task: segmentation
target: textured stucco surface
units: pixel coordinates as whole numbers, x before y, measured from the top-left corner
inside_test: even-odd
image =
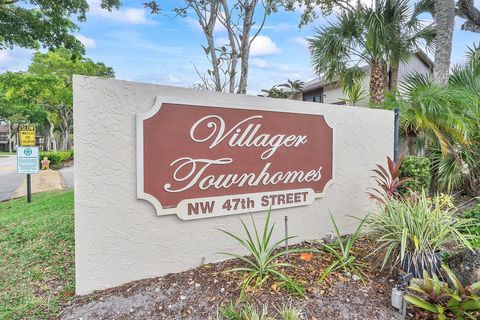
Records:
[[[327,213],[332,212],[344,233],[351,231],[358,222],[349,215],[361,217],[376,207],[366,197],[367,188],[372,186],[371,171],[378,162],[384,164],[393,151],[393,113],[388,111],[351,107],[323,105],[315,103],[216,93],[180,88],[77,76],[74,80],[75,180],[76,289],[78,294],[86,294],[94,290],[116,286],[129,281],[185,270],[199,265],[204,258],[207,263],[226,258],[216,252],[225,251],[240,252],[238,245],[214,228],[224,228],[234,232],[242,232],[238,218],[248,218],[248,214],[189,221],[182,221],[174,215],[158,217],[151,203],[136,199],[135,128],[135,114],[151,109],[156,96],[176,96],[200,99],[206,104],[210,101],[227,104],[232,102],[265,110],[289,111],[324,114],[328,122],[334,129],[334,182],[328,189],[324,198],[315,200],[314,205],[272,211],[272,218],[278,225],[276,237],[283,236],[283,216],[288,215],[290,235],[298,235],[294,242],[318,238],[332,232],[332,225]],[[262,224],[265,213],[254,213],[255,218]]]

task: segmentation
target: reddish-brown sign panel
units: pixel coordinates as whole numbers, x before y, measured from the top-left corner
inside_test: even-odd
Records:
[[[156,115],[143,121],[144,173],[144,192],[158,199],[163,208],[176,207],[180,201],[187,199],[221,196],[273,191],[311,188],[318,194],[323,192],[326,184],[332,179],[333,155],[333,133],[322,115],[305,114],[238,109],[163,103]],[[168,192],[165,185],[170,185],[171,190],[182,188],[189,181],[176,181],[173,177],[176,168],[175,161],[182,158],[218,160],[216,159],[232,159],[230,164],[210,166],[201,174],[201,178],[211,175],[217,177],[223,175],[252,173],[258,175],[269,162],[268,173],[273,175],[277,172],[322,170],[320,181],[269,184],[265,185],[261,183],[255,186],[244,185],[240,187],[233,185],[228,188],[218,188],[211,187],[201,190],[198,183],[181,192]],[[256,124],[261,125],[255,136],[263,134],[307,136],[306,142],[295,147],[280,147],[269,157],[262,159],[262,154],[270,147],[241,147],[229,145],[229,136],[213,147],[210,147],[214,137],[204,142],[195,142],[191,136],[191,127],[201,119],[210,116],[217,116],[224,120],[226,132],[248,117],[255,117],[237,128],[241,131],[231,131],[240,137],[250,123],[253,129]],[[205,122],[195,128],[195,138],[205,138],[214,131]],[[178,177],[185,176],[191,167],[186,165]]]

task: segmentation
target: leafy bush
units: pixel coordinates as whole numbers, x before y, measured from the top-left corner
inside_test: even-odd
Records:
[[[43,160],[44,157],[47,157],[50,162],[50,165],[56,166],[60,165],[65,162],[72,160],[74,155],[74,151],[70,149],[71,150],[59,151],[56,152],[52,151],[41,151],[40,154],[40,160]]]
[[[361,272],[362,266],[356,259],[356,257],[351,253],[355,243],[366,220],[366,218],[360,223],[355,232],[344,239],[340,236],[342,236],[332,215],[330,215],[334,226],[337,239],[334,245],[322,244],[323,249],[334,256],[335,260],[330,265],[323,273],[318,281],[323,281],[327,277],[329,273],[342,268],[345,272],[350,272],[356,275],[364,282],[364,275],[362,271]]]
[[[466,287],[463,286],[453,272],[444,265],[442,267],[445,271],[453,287],[452,289],[448,283],[442,282],[434,273],[432,277],[425,271],[422,279],[412,279],[412,285],[408,288],[418,293],[415,295],[406,295],[405,300],[417,307],[427,311],[441,320],[450,317],[457,319],[479,319],[480,315],[480,281]]]
[[[448,243],[453,246],[462,245],[471,248],[470,242],[471,236],[461,232],[472,222],[465,219],[457,218],[442,206],[440,197],[435,197],[431,200],[424,192],[414,199],[393,199],[386,203],[385,207],[376,215],[369,217],[367,223],[371,230],[371,237],[377,241],[378,247],[371,253],[383,257],[382,268],[384,268],[388,262],[392,262],[392,269],[405,261],[405,256],[414,257],[415,268],[421,272],[420,267],[431,265],[431,258]]]
[[[472,240],[471,242],[473,247],[477,248],[480,247],[480,203],[465,212],[464,212],[462,216],[464,219],[468,219],[472,221],[472,223],[468,226],[465,229],[466,232],[472,235]]]
[[[431,180],[430,163],[430,159],[423,157],[412,156],[408,156],[404,158],[400,168],[400,176],[403,178],[411,178],[411,180],[405,183],[404,187],[415,193],[420,193],[424,191],[428,191],[430,187]]]
[[[220,229],[219,230],[225,233],[236,241],[250,253],[252,257],[244,257],[237,254],[229,253],[222,253],[237,258],[247,263],[246,267],[235,268],[229,271],[236,272],[245,272],[249,275],[243,281],[240,297],[244,297],[245,291],[252,281],[254,281],[253,289],[260,288],[270,275],[284,282],[288,283],[289,287],[295,289],[299,295],[304,295],[304,289],[278,269],[284,267],[292,267],[287,263],[280,263],[275,260],[290,253],[301,252],[307,251],[304,249],[295,249],[275,251],[285,240],[295,238],[291,236],[272,243],[271,237],[276,223],[270,224],[270,215],[271,211],[269,210],[267,215],[262,234],[260,235],[252,215],[253,232],[250,232],[243,220],[240,220],[246,233],[247,239],[242,239],[233,233]],[[255,239],[251,236],[254,235]]]

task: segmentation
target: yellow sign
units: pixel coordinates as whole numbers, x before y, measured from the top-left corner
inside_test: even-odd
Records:
[[[19,125],[20,146],[35,146],[35,127],[32,125]]]

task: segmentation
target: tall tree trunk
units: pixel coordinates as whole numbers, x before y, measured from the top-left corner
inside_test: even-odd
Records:
[[[245,16],[243,22],[243,30],[241,38],[240,59],[241,62],[240,73],[239,87],[237,93],[242,94],[246,94],[247,88],[248,79],[249,63],[249,57],[251,44],[254,39],[250,40],[250,33],[252,25],[252,21],[256,4],[256,0],[251,2],[245,1],[244,9],[245,11]]]
[[[227,31],[230,47],[231,52],[230,56],[231,62],[229,69],[229,93],[234,93],[236,86],[236,77],[237,73],[236,71],[237,67],[238,53],[236,36],[233,27],[232,19],[229,7],[227,0],[221,0],[223,8],[223,24]]]
[[[12,129],[10,121],[8,124],[8,138],[7,136],[8,149],[9,153],[11,153],[13,148],[12,147],[12,143],[13,139],[12,134]]]
[[[435,13],[436,29],[437,33],[435,41],[435,52],[433,76],[433,81],[440,85],[447,85],[448,83],[452,46],[452,41],[455,18],[455,0],[435,0]]]
[[[390,69],[388,81],[388,87],[389,91],[393,94],[396,94],[396,92],[398,85],[399,66],[399,62],[397,61],[393,61],[390,65]]]
[[[371,66],[371,70],[369,87],[370,93],[370,102],[375,103],[379,103],[384,100],[385,92],[385,78],[384,63],[381,61],[376,61]]]
[[[52,147],[51,149],[55,152],[57,151],[57,142],[54,133],[54,123],[49,120],[50,127],[49,130],[49,134],[50,140]]]

